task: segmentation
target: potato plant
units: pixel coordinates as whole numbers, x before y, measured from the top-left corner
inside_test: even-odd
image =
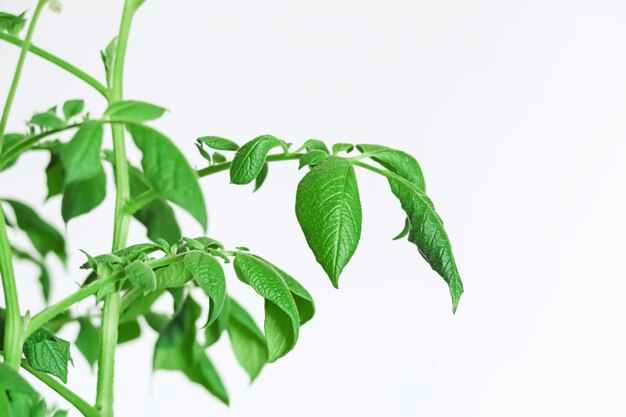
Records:
[[[113,417],[114,362],[117,345],[140,337],[142,322],[158,333],[152,361],[154,370],[178,371],[222,402],[229,403],[229,395],[209,356],[210,347],[227,333],[236,359],[254,381],[265,365],[276,361],[294,349],[302,326],[314,317],[315,307],[310,293],[293,277],[271,261],[245,247],[226,248],[216,236],[185,236],[178,224],[172,204],[189,213],[205,231],[208,221],[204,197],[199,183],[204,177],[228,171],[231,184],[263,186],[270,164],[291,161],[304,173],[296,191],[295,214],[314,257],[336,288],[343,270],[357,249],[363,224],[356,170],[368,170],[384,177],[405,213],[405,228],[395,239],[407,238],[449,287],[454,311],[464,290],[444,226],[426,192],[424,178],[418,162],[407,153],[380,145],[337,143],[331,146],[313,138],[296,147],[273,135],[261,135],[243,144],[218,136],[199,136],[194,144],[207,166],[196,171],[170,139],[148,124],[163,115],[165,108],[142,101],[126,100],[123,93],[124,64],[132,20],[144,0],[125,0],[118,34],[101,52],[105,78],[104,83],[64,60],[32,44],[34,30],[48,0],[38,0],[32,13],[16,15],[0,12],[0,39],[21,49],[0,122],[0,171],[11,169],[25,152],[46,152],[50,163],[45,167],[47,198],[61,198],[61,217],[65,223],[100,206],[107,194],[107,175],[113,172],[115,202],[110,253],[92,255],[86,247],[80,288],[52,304],[50,299],[51,277],[46,264],[50,255],[66,262],[66,236],[25,203],[5,195],[0,201],[0,264],[5,307],[0,310],[0,345],[4,359],[0,367],[0,416],[64,416],[68,412],[50,407],[26,380],[39,379],[86,417]],[[31,53],[63,69],[100,93],[108,106],[100,117],[86,111],[84,100],[71,99],[32,116],[24,128],[15,132],[5,132],[12,104],[18,89],[23,66]],[[89,365],[97,368],[97,394],[94,400],[81,398],[68,387],[71,342],[56,335],[63,327],[76,322],[80,329],[73,343]],[[19,303],[14,262],[30,262],[38,267],[42,293],[48,306],[35,314]],[[226,275],[230,267],[236,277],[264,300],[264,325],[260,328],[245,307],[229,296]],[[20,247],[8,239],[8,227],[26,235],[32,247]],[[128,242],[129,227],[144,226],[147,236],[144,242]],[[152,305],[164,296],[173,301],[172,314],[157,313]],[[90,297],[95,314],[79,315],[73,305]],[[140,165],[130,164],[125,153],[133,145],[142,153]],[[198,297],[208,297],[208,312],[199,307]],[[50,0],[52,10],[61,8],[59,2]]]

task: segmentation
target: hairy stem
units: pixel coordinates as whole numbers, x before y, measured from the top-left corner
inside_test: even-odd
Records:
[[[92,87],[106,98],[107,96],[107,88],[93,77],[65,60],[34,45],[30,44],[28,51],[52,63],[68,72]],[[0,32],[0,39],[22,48],[25,42],[18,38],[5,33]]]
[[[100,417],[100,415],[96,409],[78,395],[72,391],[59,381],[47,373],[40,372],[33,369],[24,361],[22,363],[22,367],[27,371],[45,384],[73,405],[84,417]]]
[[[12,250],[8,239],[6,219],[2,208],[0,205],[0,269],[6,309],[6,317],[4,347],[5,362],[15,369],[19,368],[22,352],[21,354],[24,338],[19,303],[12,260]],[[47,0],[39,0],[30,23],[25,40],[20,53],[10,88],[0,120],[0,155],[2,152],[6,126],[12,105],[17,89],[26,57],[38,18]]]

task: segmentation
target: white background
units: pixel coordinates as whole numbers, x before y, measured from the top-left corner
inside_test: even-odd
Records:
[[[129,45],[124,95],[162,105],[172,111],[154,125],[169,135],[199,168],[203,164],[192,143],[200,135],[216,134],[243,142],[268,132],[298,145],[311,136],[333,142],[379,143],[415,154],[424,169],[430,194],[447,226],[466,288],[456,317],[451,314],[447,289],[410,243],[390,240],[403,224],[403,214],[383,179],[367,172],[358,172],[364,216],[360,247],[342,276],[340,291],[333,289],[307,247],[293,212],[296,185],[301,175],[293,162],[271,165],[267,184],[255,195],[249,187],[230,186],[226,173],[202,180],[210,214],[210,234],[230,246],[245,245],[283,267],[308,287],[317,301],[317,317],[302,329],[300,341],[291,355],[266,368],[252,387],[234,359],[226,337],[211,353],[232,395],[228,409],[177,374],[150,370],[154,333],[146,327],[143,341],[120,347],[117,363],[116,404],[119,416],[432,416],[625,416],[626,375],[623,296],[626,289],[623,261],[626,248],[626,2],[616,0],[460,1],[185,1],[148,0],[137,14]],[[66,0],[60,16],[45,10],[33,41],[103,79],[99,53],[117,30],[122,1]],[[26,65],[8,129],[18,131],[32,114],[71,98],[85,98],[93,116],[103,112],[104,101],[79,81],[32,55]],[[69,294],[83,277],[76,267],[83,261],[79,247],[93,253],[107,252],[111,241],[112,196],[92,214],[71,221],[67,228],[71,258],[67,270],[53,260],[56,283],[53,300]],[[43,205],[45,154],[31,154],[1,176],[1,194],[39,205],[47,218],[63,229],[58,198]],[[22,308],[38,311],[42,306],[34,269],[18,263]],[[95,380],[77,350],[68,385],[91,399]],[[3,43],[0,47],[0,95],[5,98],[18,49]],[[230,290],[262,320],[262,302],[230,273]],[[0,1],[0,9],[15,12],[34,7],[34,1]],[[187,236],[200,234],[199,227],[183,212],[179,214]],[[145,241],[143,227],[134,225],[130,242]],[[70,327],[62,334],[71,340],[78,329]]]

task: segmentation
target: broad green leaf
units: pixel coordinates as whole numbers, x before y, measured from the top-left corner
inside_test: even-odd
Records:
[[[3,155],[12,150],[16,146],[20,144],[26,137],[24,134],[16,133],[8,133],[4,135],[4,144],[2,152]],[[0,167],[0,171],[3,171],[9,168],[15,164],[19,158],[20,154],[14,158],[10,160],[2,166]]]
[[[301,156],[299,160],[299,169],[300,169],[306,166],[314,166],[318,164],[328,157],[328,153],[322,150],[314,149]]]
[[[232,162],[230,173],[230,178],[232,183],[241,185],[250,183],[259,175],[265,163],[268,152],[275,147],[285,146],[284,142],[270,135],[264,135],[256,138],[242,146],[235,155]]]
[[[236,151],[240,148],[236,143],[230,140],[221,137],[213,136],[206,136],[196,139],[200,142],[204,144],[210,148],[217,150],[226,151]]]
[[[456,311],[460,297],[463,292],[463,286],[453,255],[450,241],[444,228],[442,220],[436,212],[432,201],[414,184],[405,180],[397,179],[389,177],[389,182],[393,193],[399,200],[410,221],[410,230],[408,240],[416,245],[420,253],[437,273],[444,278],[449,287],[452,299],[453,311]]]
[[[262,168],[260,172],[255,179],[255,184],[253,192],[255,192],[260,189],[260,188],[264,183],[267,177],[269,168],[267,163],[265,163]]]
[[[323,141],[315,139],[307,139],[301,147],[301,149],[304,149],[310,152],[314,150],[319,150],[323,151],[328,154],[330,153],[327,146],[326,145]]]
[[[70,343],[64,340],[59,338],[47,330],[39,329],[32,334],[25,342],[23,351],[27,362],[33,369],[54,375],[60,379],[65,383],[67,382],[68,364],[71,360],[70,351]]]
[[[234,264],[236,273],[239,279],[248,284],[260,295],[265,299],[265,331],[269,355],[269,361],[273,362],[285,355],[294,347],[298,337],[300,323],[299,310],[290,290],[278,269],[267,261],[256,256],[240,252],[236,254]]]
[[[202,192],[198,183],[197,175],[178,148],[166,137],[154,129],[145,126],[135,125],[128,125],[127,128],[131,134],[136,145],[143,152],[142,165],[146,177],[151,186],[165,198],[180,206],[196,218],[205,230],[207,225],[207,214]]]
[[[100,164],[100,169],[97,175],[87,180],[73,183],[66,186],[63,194],[62,205],[62,217],[66,223],[73,218],[77,217],[92,210],[102,203],[106,195],[106,176]]]
[[[141,329],[140,325],[138,321],[134,320],[135,321],[125,321],[124,323],[120,323],[118,327],[118,339],[117,343],[122,344],[136,339],[140,337],[141,333]]]
[[[176,219],[174,211],[162,197],[158,197],[133,214],[134,217],[146,227],[148,238],[155,242],[162,239],[169,243],[174,243],[179,241],[182,236],[180,228]],[[129,166],[130,185],[131,197],[136,197],[146,191],[151,189],[142,172],[135,167]]]
[[[11,206],[15,214],[18,227],[26,233],[36,250],[44,257],[50,252],[55,253],[64,263],[66,260],[65,241],[60,232],[44,220],[31,208],[25,204],[15,200],[3,200]]]
[[[347,143],[337,143],[332,146],[332,151],[333,155],[335,155],[341,152],[345,152],[349,153],[350,152],[354,149],[354,145]]]
[[[371,154],[370,158],[392,172],[404,178],[418,187],[422,191],[426,192],[426,187],[422,170],[415,158],[405,152],[378,145],[363,145],[357,145],[357,149],[364,154]]]
[[[174,288],[183,286],[188,281],[192,278],[192,274],[185,266],[184,261],[178,261],[166,266],[155,270],[157,289]]]
[[[96,122],[86,122],[76,133],[72,139],[64,146],[61,152],[62,161],[65,168],[65,184],[67,185],[91,179],[98,176],[102,170],[100,154],[100,148],[102,143],[103,131],[102,123]]]
[[[142,289],[145,294],[150,292],[156,290],[156,277],[154,271],[145,263],[139,260],[136,260],[125,267],[125,276],[132,284]]]
[[[193,348],[195,344],[196,330],[195,323],[200,314],[200,307],[191,297],[187,297],[181,309],[166,328],[160,334],[155,346],[153,361],[153,369],[176,370],[188,370],[194,361],[194,353]]]
[[[25,19],[26,11],[18,15],[14,15],[4,12],[0,12],[0,32],[6,32],[13,36],[17,36],[24,27],[26,23],[26,17]]]
[[[360,238],[362,217],[359,193],[354,169],[350,161],[339,157],[331,157],[327,158],[305,175],[298,185],[296,200],[296,216],[306,238],[308,244],[314,254],[317,261],[324,269],[334,286],[338,288],[338,281],[340,274],[355,252]]]
[[[46,200],[56,195],[59,195],[63,193],[64,183],[64,167],[61,158],[60,153],[50,151],[50,160],[45,170],[48,193],[47,192]]]
[[[207,348],[211,346],[217,342],[220,338],[223,332],[227,328],[230,317],[230,309],[231,305],[230,298],[227,297],[225,301],[224,305],[220,313],[215,321],[211,324],[205,327],[205,342],[204,347]]]
[[[65,127],[66,125],[65,121],[61,119],[54,114],[49,112],[44,112],[33,115],[29,123],[32,125],[38,126],[43,129],[59,129]]]
[[[26,394],[32,395],[36,395],[36,391],[20,376],[18,372],[13,369],[5,363],[0,363],[0,391],[4,390],[5,391],[20,392]]]
[[[249,375],[252,382],[257,377],[268,360],[268,351],[264,335],[258,327],[253,318],[233,299],[229,299],[230,316],[228,321],[227,328],[233,351],[239,363]]]
[[[63,107],[63,111],[64,117],[66,121],[79,114],[83,111],[84,107],[84,101],[79,99],[74,100],[69,100],[64,103]]]
[[[398,240],[403,238],[403,237],[407,236],[409,232],[411,227],[410,222],[408,218],[405,218],[405,221],[404,226],[401,232],[392,239],[394,240]]]
[[[229,405],[229,399],[228,394],[218,373],[207,355],[197,343],[192,346],[193,358],[193,363],[183,371],[190,381],[194,382],[201,385],[209,392],[225,404]]]
[[[195,250],[190,252],[185,256],[184,261],[185,266],[191,273],[195,282],[201,287],[210,300],[210,305],[207,325],[211,324],[217,319],[224,304],[226,296],[226,285],[224,272],[220,263],[212,256],[204,252]]]
[[[12,246],[12,252],[15,257],[25,260],[29,261],[39,268],[40,271],[39,280],[42,290],[42,294],[45,302],[48,303],[49,301],[51,286],[51,282],[49,273],[47,268],[44,262],[27,252]]]
[[[103,115],[112,120],[135,123],[141,123],[156,119],[162,116],[166,109],[146,102],[128,100],[116,102],[110,105]]]
[[[99,353],[100,333],[98,328],[94,326],[90,319],[87,317],[81,317],[79,320],[80,328],[75,344],[88,363],[91,368],[93,368],[98,358]]]

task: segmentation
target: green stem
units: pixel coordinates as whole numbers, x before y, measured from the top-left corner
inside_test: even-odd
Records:
[[[69,402],[80,412],[86,417],[100,417],[99,412],[93,407],[78,395],[72,391],[59,381],[48,374],[34,370],[24,361],[22,363],[22,367],[27,371],[45,384],[60,395]]]
[[[28,51],[60,67],[92,87],[106,98],[107,96],[107,90],[105,86],[90,75],[71,64],[63,59],[36,46],[31,44]],[[5,33],[0,33],[0,39],[22,48],[25,42],[18,38]]]
[[[5,362],[15,369],[19,368],[22,353],[23,339],[23,327],[12,260],[12,251],[8,238],[6,220],[2,207],[0,207],[0,269],[6,309],[6,316],[4,350]],[[4,138],[6,126],[12,105],[18,86],[27,53],[29,48],[36,24],[43,7],[47,0],[39,0],[30,23],[27,33],[16,67],[13,78],[0,120],[0,155],[4,144]]]
[[[96,407],[103,417],[112,417],[114,413],[113,405],[114,397],[113,387],[114,381],[115,354],[117,343],[117,334],[120,312],[120,295],[118,291],[105,297],[102,318],[100,352],[98,363],[98,377],[96,401]],[[129,175],[126,154],[123,125],[113,124],[112,129],[114,156],[114,166],[116,182],[116,200],[114,220],[113,251],[123,248],[126,244],[130,220],[130,216],[124,212],[124,208],[130,197]],[[135,0],[125,0],[118,36],[116,51],[112,70],[111,89],[109,100],[110,105],[123,99],[123,79],[125,58],[132,20],[137,5]]]

